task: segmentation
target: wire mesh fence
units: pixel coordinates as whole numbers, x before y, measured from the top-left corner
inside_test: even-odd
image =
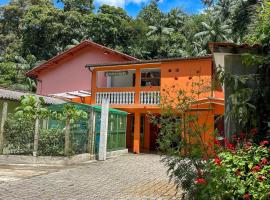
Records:
[[[82,110],[88,113],[88,117],[75,120],[73,120],[69,127],[69,155],[74,155],[86,153],[98,153],[101,117],[101,107],[83,104],[71,103],[64,103],[66,104],[52,105],[47,108],[52,112],[63,112],[65,105],[70,104],[76,108],[74,109]],[[10,115],[5,125],[5,141],[4,139],[5,146],[3,154],[30,155],[33,153],[34,136],[35,128],[35,122],[25,118],[21,118],[18,120],[14,115]],[[38,155],[43,156],[65,156],[65,145],[66,139],[65,135],[67,127],[65,121],[52,118],[40,120],[38,150]],[[127,113],[125,112],[113,109],[109,109],[109,124],[108,128],[107,151],[117,150],[126,148],[126,119]],[[89,144],[94,144],[94,152],[90,152]],[[93,127],[93,137],[90,137],[91,129],[90,127]],[[96,119],[93,120],[93,115]],[[91,112],[94,114],[91,116]]]

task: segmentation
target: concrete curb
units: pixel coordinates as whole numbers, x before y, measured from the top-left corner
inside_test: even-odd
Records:
[[[86,154],[81,154],[73,156],[68,157],[64,157],[60,156],[59,157],[55,156],[36,156],[38,157],[23,155],[0,155],[0,167],[1,165],[10,166],[33,166],[37,167],[52,166],[59,166],[59,167],[63,166],[82,165],[98,161],[93,158],[92,159],[89,153],[84,153]],[[123,150],[119,150],[108,152],[107,153],[107,158],[109,159],[111,158],[120,156],[128,153],[128,152],[127,148]]]

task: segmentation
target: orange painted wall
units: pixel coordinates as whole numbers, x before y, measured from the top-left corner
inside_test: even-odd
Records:
[[[87,96],[89,97],[80,97],[71,99],[72,102],[81,103],[87,104],[91,104],[91,96]]]
[[[192,83],[197,83],[201,81],[202,79],[205,83],[205,85],[211,85],[212,73],[212,59],[210,58],[208,59],[185,60],[170,62],[162,63],[161,74],[161,92],[164,93],[164,90],[168,90],[168,88],[176,87],[175,88],[176,91],[180,90],[178,89],[183,89],[189,92],[192,88]],[[209,91],[199,97],[199,98],[203,98],[207,97],[212,96],[211,92]]]

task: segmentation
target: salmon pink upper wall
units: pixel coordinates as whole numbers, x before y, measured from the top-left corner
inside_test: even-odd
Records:
[[[89,47],[89,46],[82,49],[55,65],[41,71],[38,75],[37,93],[39,94],[46,95],[58,93],[68,92],[80,90],[91,90],[91,72],[86,68],[86,64],[93,64],[106,63],[126,61],[128,60],[122,56],[118,54],[114,54],[106,52],[106,55],[103,50],[95,47]]]

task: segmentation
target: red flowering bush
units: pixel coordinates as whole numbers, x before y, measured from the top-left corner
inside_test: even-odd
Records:
[[[207,184],[206,180],[203,178],[196,178],[195,181],[196,184]]]
[[[209,161],[205,169],[204,168],[205,173],[198,178],[203,179],[204,184],[198,181],[196,182],[198,186],[198,193],[196,199],[218,199],[222,200],[227,199],[241,199],[245,200],[262,199],[270,199],[270,167],[269,163],[270,157],[270,153],[267,145],[270,143],[267,141],[261,141],[260,146],[247,142],[238,148],[231,144],[226,145],[228,148],[223,148],[219,147],[219,152],[214,159],[210,160]]]

